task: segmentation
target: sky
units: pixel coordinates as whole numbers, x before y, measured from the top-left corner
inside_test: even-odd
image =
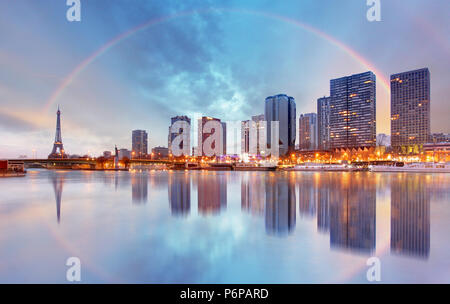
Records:
[[[377,75],[377,133],[390,133],[390,105],[389,78],[391,74],[427,67],[431,74],[431,132],[450,132],[448,97],[450,93],[450,24],[448,20],[450,0],[381,0],[381,22],[369,22],[366,17],[368,7],[365,0],[269,0],[185,0],[181,1],[167,0],[81,0],[81,22],[68,22],[66,1],[42,0],[0,0],[0,139],[0,158],[11,158],[23,155],[47,158],[54,144],[57,105],[61,108],[63,144],[67,153],[97,155],[116,146],[131,149],[131,130],[144,128],[149,134],[149,147],[166,146],[170,117],[178,115],[207,115],[230,121],[249,119],[251,115],[264,114],[264,101],[267,96],[283,93],[296,98],[297,116],[302,113],[316,112],[317,98],[329,95],[329,80],[371,70]]]

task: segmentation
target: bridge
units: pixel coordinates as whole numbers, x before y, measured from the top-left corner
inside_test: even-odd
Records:
[[[65,167],[70,168],[75,165],[80,165],[89,166],[95,168],[97,160],[93,158],[76,158],[72,159],[68,158],[60,158],[58,159],[9,159],[8,162],[23,162],[26,167],[45,167],[43,168],[52,167]],[[128,161],[128,165],[140,165],[163,164],[170,164],[174,162],[168,160],[160,160],[138,159],[133,159]]]

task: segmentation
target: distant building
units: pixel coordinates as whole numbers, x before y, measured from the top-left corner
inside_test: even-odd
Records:
[[[422,145],[428,142],[430,138],[430,104],[431,100],[430,93],[430,74],[429,69],[426,68],[417,70],[391,75],[391,126],[392,146],[396,151],[404,153],[414,153],[419,151]]]
[[[330,148],[351,148],[376,147],[376,76],[371,71],[363,73],[330,80],[330,94],[332,99],[330,107]]]
[[[112,157],[112,152],[110,151],[104,151],[103,153],[103,157],[107,159]]]
[[[271,145],[271,126],[272,122],[277,121],[279,122],[279,155],[283,156],[295,150],[296,130],[296,106],[295,99],[284,94],[272,96],[265,98],[265,118],[267,121],[267,142],[270,147]]]
[[[118,152],[119,160],[123,160],[124,158],[131,159],[132,154],[130,150],[123,148],[121,149],[119,149]]]
[[[151,154],[152,159],[167,159],[169,156],[169,149],[165,147],[154,147],[152,150],[152,156]]]
[[[318,128],[318,149],[322,150],[326,150],[330,148],[330,115],[331,97],[324,97],[317,100],[317,116],[318,124],[317,122]]]
[[[184,121],[191,125],[191,119],[187,116],[176,116],[171,118],[171,125],[178,121]],[[170,128],[169,126],[168,145],[169,153],[173,153],[171,151],[172,141],[178,136],[183,133],[172,133],[170,132]],[[183,141],[180,145],[180,149],[183,149],[183,145],[184,143]]]
[[[431,143],[449,143],[450,141],[450,134],[440,133],[433,133],[431,136]]]
[[[306,114],[301,114],[299,120],[299,150],[317,150],[317,139],[318,135],[317,128],[317,113],[310,113]]]
[[[132,133],[132,157],[138,159],[147,157],[148,151],[148,135],[146,131],[144,130],[133,130]]]

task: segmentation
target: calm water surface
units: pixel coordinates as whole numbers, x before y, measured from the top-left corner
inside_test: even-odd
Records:
[[[381,259],[381,282],[425,283],[430,282],[450,282],[450,174],[277,172],[179,172],[155,171],[133,172],[55,171],[31,169],[25,178],[0,179],[0,283],[21,282],[66,283],[66,260],[73,256],[80,258],[82,265],[82,281],[95,283],[366,283],[367,259],[373,255]]]

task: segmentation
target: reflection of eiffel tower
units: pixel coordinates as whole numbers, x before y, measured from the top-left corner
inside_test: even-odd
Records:
[[[64,176],[55,174],[52,176],[52,180],[55,197],[57,210],[57,220],[59,224],[60,220],[61,202],[63,188],[64,180]]]
[[[57,118],[55,140],[52,152],[51,153],[48,157],[49,159],[54,158],[66,158],[67,156],[64,151],[62,140],[61,131],[60,115],[61,113],[58,105]]]

